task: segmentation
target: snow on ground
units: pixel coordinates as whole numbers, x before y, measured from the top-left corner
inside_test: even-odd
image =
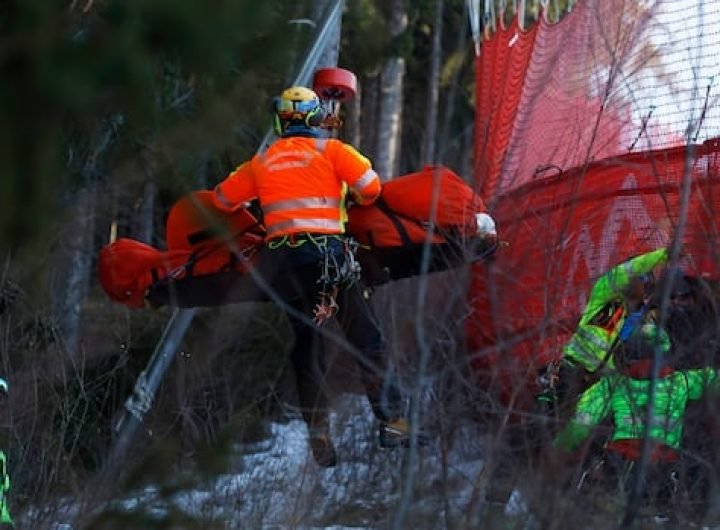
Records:
[[[238,445],[231,472],[218,476],[201,487],[164,496],[161,487],[148,487],[133,496],[115,501],[112,507],[119,511],[149,514],[161,522],[180,513],[182,518],[220,522],[219,528],[231,530],[384,530],[392,528],[402,500],[403,485],[407,482],[404,464],[407,449],[384,450],[377,447],[374,421],[364,398],[359,396],[345,396],[332,417],[339,462],[336,468],[324,469],[314,464],[307,445],[307,435],[304,423],[297,417],[271,425],[272,436],[260,444]],[[481,447],[487,440],[471,425],[455,437],[455,441],[443,460],[436,442],[420,450],[418,460],[410,467],[414,473],[413,496],[406,508],[407,516],[401,528],[433,529],[446,527],[446,518],[459,527],[478,527],[480,517],[506,521],[508,528],[538,528],[519,491],[515,490],[508,504],[486,507],[490,512],[479,513],[479,490],[483,468]],[[21,516],[19,528],[73,530],[71,526],[57,524],[49,526],[24,525]],[[155,528],[176,528],[171,525],[163,526],[159,523]]]
[[[389,527],[398,505],[406,478],[403,466],[406,449],[381,449],[376,446],[376,426],[364,396],[348,395],[339,400],[332,421],[339,462],[336,468],[324,469],[315,464],[308,448],[306,427],[299,418],[271,425],[272,437],[258,445],[238,446],[232,472],[222,475],[200,488],[164,497],[159,487],[149,487],[137,495],[116,501],[114,508],[129,512],[142,511],[161,519],[171,512],[181,511],[190,516],[225,522],[224,529],[366,530]],[[477,436],[470,432],[447,456],[448,471],[444,474],[436,443],[420,449],[418,461],[411,468],[415,475],[414,499],[408,507],[409,517],[421,518],[426,528],[433,528],[433,520],[441,521],[446,515],[443,500],[446,493],[442,480],[451,493],[450,510],[459,515],[474,498],[474,486],[482,467]],[[54,530],[71,530],[67,527],[55,526]]]
[[[239,523],[253,521],[253,527],[270,529],[279,528],[364,528],[357,523],[368,524],[367,528],[375,528],[390,512],[399,499],[403,480],[402,463],[405,449],[383,450],[376,448],[376,427],[363,397],[349,395],[342,404],[342,411],[333,415],[334,437],[338,452],[339,464],[336,468],[322,469],[315,464],[308,449],[305,425],[299,418],[286,423],[272,425],[272,438],[265,451],[241,455],[238,468],[245,471],[219,477],[209,491],[203,492],[205,500],[218,498],[232,500],[213,507],[212,515],[225,517]],[[421,457],[416,466],[419,480],[431,488],[440,478],[440,463],[434,446],[421,449]],[[479,458],[453,464],[454,471],[469,490],[481,466]],[[179,499],[181,505],[192,506],[201,511],[208,508],[196,491],[192,492],[189,499]],[[464,505],[471,497],[468,491],[459,491],[456,501]],[[337,525],[344,519],[348,519],[352,526]],[[424,496],[419,505],[425,505],[429,499]],[[424,511],[422,506],[413,506],[413,510]],[[436,506],[430,509],[437,516]]]

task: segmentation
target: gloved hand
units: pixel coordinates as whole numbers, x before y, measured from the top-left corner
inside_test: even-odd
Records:
[[[479,237],[484,238],[489,237],[493,238],[497,238],[497,231],[494,219],[490,215],[486,213],[476,213],[475,216],[477,225],[476,229],[476,233]]]

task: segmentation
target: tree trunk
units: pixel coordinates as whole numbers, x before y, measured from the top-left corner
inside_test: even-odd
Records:
[[[198,157],[196,166],[194,183],[197,189],[208,189],[211,185],[210,180],[211,176],[210,165],[210,154],[208,149],[203,149]]]
[[[146,177],[143,186],[142,197],[138,213],[138,227],[136,237],[138,240],[149,245],[153,245],[154,239],[154,230],[156,185],[151,164],[146,171]]]
[[[376,162],[378,139],[379,113],[378,109],[379,93],[379,75],[368,75],[361,84],[362,100],[360,103],[360,113],[359,120],[361,135],[361,150],[365,154],[374,162],[377,168]]]
[[[115,140],[117,128],[123,123],[122,115],[114,115],[104,121],[97,136],[90,144],[81,173],[85,185],[68,200],[69,210],[73,213],[62,237],[63,245],[59,248],[58,257],[51,278],[51,288],[54,319],[57,324],[66,349],[73,356],[78,354],[82,307],[86,296],[94,255],[94,246],[96,195],[96,182],[102,171],[102,162]]]
[[[362,141],[363,139],[361,127],[361,119],[363,100],[363,96],[360,83],[358,83],[356,94],[352,100],[346,104],[346,117],[344,129],[346,138],[349,143],[354,146],[361,146]]]
[[[74,194],[68,218],[71,219],[61,235],[62,244],[58,249],[58,256],[52,261],[55,265],[52,271],[52,286],[54,319],[56,323],[66,351],[73,357],[77,354],[79,346],[79,332],[83,305],[86,295],[93,257],[93,244],[95,209],[95,186],[89,185]]]
[[[461,69],[457,68],[453,73],[452,77],[449,82],[447,92],[445,98],[445,105],[442,113],[443,117],[440,133],[437,139],[436,148],[439,158],[445,159],[445,152],[448,148],[447,142],[451,134],[451,127],[453,116],[455,112],[456,101],[458,96],[458,80]],[[455,50],[454,54],[463,53],[467,46],[468,24],[462,24],[458,32]],[[458,167],[464,166],[464,154],[461,153],[462,160],[458,160]],[[464,177],[469,179],[472,173],[463,174]]]
[[[444,0],[435,0],[435,10],[429,78],[428,82],[427,105],[425,118],[423,150],[421,157],[423,165],[433,164],[436,160],[436,150],[437,122],[439,95],[440,68],[442,57],[442,27],[444,4]]]
[[[377,153],[375,165],[382,179],[387,180],[397,174],[399,154],[399,144],[403,89],[403,83],[405,71],[405,59],[399,55],[388,59],[381,73],[379,111],[377,123]],[[392,0],[390,30],[393,37],[399,36],[406,30],[408,22],[407,9],[404,0]]]
[[[133,237],[138,240],[149,245],[153,245],[154,241],[155,221],[155,211],[157,187],[155,180],[155,176],[157,172],[156,156],[151,146],[147,145],[141,149],[139,158],[145,177],[143,184],[142,193],[137,207],[133,224]]]

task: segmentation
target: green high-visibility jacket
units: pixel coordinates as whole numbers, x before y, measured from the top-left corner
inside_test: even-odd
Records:
[[[606,358],[615,342],[627,315],[627,311],[623,299],[623,290],[629,286],[632,278],[648,273],[657,266],[666,262],[668,258],[667,249],[661,248],[635,257],[616,266],[600,277],[593,285],[587,303],[575,332],[563,349],[564,356],[574,363],[580,365],[590,372],[596,371],[605,361],[607,366],[613,367],[613,358]]]
[[[651,379],[636,379],[618,373],[605,376],[585,391],[580,397],[573,419],[556,435],[554,446],[570,451],[578,447],[592,432],[595,426],[611,415],[614,426],[611,441],[643,439],[648,429],[646,422]],[[677,371],[656,380],[656,389],[648,435],[652,439],[675,449],[679,448],[682,432],[682,421],[688,400],[698,400],[709,385],[717,386],[720,381],[716,370],[711,368]]]
[[[0,523],[6,523],[13,524],[13,521],[9,511],[7,500],[7,493],[10,488],[10,478],[7,469],[7,458],[4,451],[0,450]]]

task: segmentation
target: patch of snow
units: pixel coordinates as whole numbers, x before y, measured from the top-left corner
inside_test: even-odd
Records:
[[[524,514],[528,512],[528,507],[526,502],[521,493],[518,489],[513,489],[511,494],[505,506],[504,511],[505,515],[512,516],[516,516]]]
[[[272,435],[266,442],[253,444],[261,451],[253,452],[238,444],[234,453],[233,472],[222,475],[200,488],[177,493],[168,499],[159,487],[148,487],[129,498],[118,499],[114,507],[129,511],[141,510],[145,513],[160,518],[177,509],[190,516],[225,521],[228,529],[254,528],[266,530],[293,528],[300,530],[363,530],[386,525],[394,511],[402,491],[407,450],[400,448],[388,450],[377,447],[377,426],[364,396],[350,395],[339,399],[331,418],[338,457],[338,467],[327,469],[316,466],[309,451],[307,431],[304,422],[298,418],[270,425]],[[448,470],[444,470],[436,445],[418,449],[419,459],[414,463],[416,488],[420,490],[409,511],[414,516],[420,516],[430,524],[444,515],[440,496],[450,489],[450,508],[460,514],[477,496],[476,483],[483,466],[478,434],[468,427],[467,432],[458,432],[446,457]],[[71,527],[56,526],[53,530],[71,530]],[[445,479],[447,488],[440,487]]]

